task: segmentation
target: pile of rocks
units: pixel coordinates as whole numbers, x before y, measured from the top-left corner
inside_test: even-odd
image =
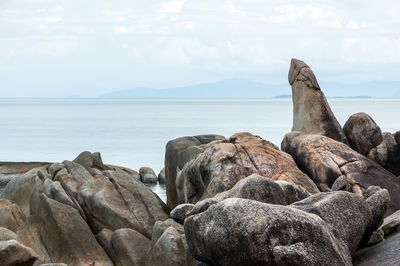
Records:
[[[364,113],[353,114],[342,128],[335,117],[311,69],[303,61],[292,59],[288,81],[292,85],[293,107],[293,130],[285,135],[280,148],[268,141],[248,133],[237,133],[227,139],[218,135],[205,135],[177,138],[166,145],[165,168],[157,176],[151,168],[143,167],[137,172],[128,168],[103,164],[100,153],[83,152],[73,161],[33,165],[8,183],[0,200],[0,265],[114,265],[172,265],[379,265],[397,265],[399,261],[400,229],[400,133],[383,133],[371,117]],[[163,203],[144,183],[166,183],[167,204]]]

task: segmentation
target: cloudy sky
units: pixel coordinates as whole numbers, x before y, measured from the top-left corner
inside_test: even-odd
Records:
[[[0,96],[96,96],[110,91],[139,86],[160,88],[216,81],[227,78],[235,77],[270,83],[287,83],[287,72],[291,57],[303,59],[310,65],[320,80],[356,83],[377,80],[400,80],[400,0],[365,1],[345,0],[338,1],[232,0],[112,0],[0,0]]]

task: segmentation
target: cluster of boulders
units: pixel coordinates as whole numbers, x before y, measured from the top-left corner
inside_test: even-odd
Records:
[[[166,146],[165,167],[157,176],[151,168],[143,167],[137,172],[124,167],[103,164],[100,153],[83,152],[73,161],[32,166],[17,178],[12,178],[5,188],[0,201],[0,265],[143,265],[147,266],[238,265],[399,265],[400,227],[400,133],[383,133],[371,117],[364,113],[358,113],[350,117],[342,129],[335,117],[310,68],[303,61],[292,59],[288,81],[292,85],[293,107],[293,130],[285,135],[280,148],[268,141],[249,133],[237,133],[227,139],[219,135],[202,135],[171,140]],[[167,205],[142,183],[166,183]]]

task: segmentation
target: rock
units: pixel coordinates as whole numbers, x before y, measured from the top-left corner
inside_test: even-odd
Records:
[[[115,253],[115,264],[122,266],[140,266],[144,265],[146,258],[147,252],[150,247],[150,241],[146,237],[134,230],[127,228],[122,228],[124,229],[119,229],[113,232],[112,236],[111,241],[112,246]]]
[[[5,266],[28,266],[32,265],[36,261],[37,257],[33,250],[23,245],[15,240],[9,240],[7,241],[0,241],[0,265]]]
[[[306,212],[317,215],[320,217],[334,229],[335,235],[346,243],[351,255],[353,255],[361,241],[366,230],[367,229],[372,228],[365,237],[366,241],[367,241],[372,233],[379,226],[374,223],[375,219],[380,220],[384,217],[379,213],[371,212],[370,207],[364,199],[356,194],[343,191],[338,191],[334,192],[327,192],[315,194],[301,201],[298,201],[290,206]],[[387,208],[387,201],[383,203]]]
[[[171,211],[170,216],[170,217],[178,223],[183,224],[184,221],[188,215],[192,210],[194,206],[193,204],[180,204]]]
[[[400,130],[395,133],[394,134],[395,140],[398,145],[400,145]]]
[[[306,190],[302,187],[298,185],[284,181],[275,181],[281,188],[282,189],[285,196],[285,200],[288,205],[293,203],[304,199],[310,196],[311,194]]]
[[[43,181],[48,175],[46,168],[43,167],[39,168],[35,168],[17,178],[10,181],[5,188],[2,197],[11,201],[15,203],[20,206],[23,213],[26,217],[30,215],[30,201],[32,193],[36,185],[40,184],[42,179]]]
[[[315,76],[307,64],[302,61],[292,58],[289,73],[289,82],[292,87],[293,113],[293,124],[292,131],[298,131],[303,133],[323,135],[347,144],[347,140],[340,125],[332,112],[325,96],[319,86]]]
[[[115,252],[112,246],[111,241],[113,232],[110,230],[105,228],[102,230],[96,235],[96,239],[98,242],[103,248],[115,264],[115,259],[116,257]]]
[[[399,250],[400,242],[400,235],[399,233],[371,247],[365,248],[358,251],[353,259],[353,264],[356,266],[365,266],[386,265],[398,265],[400,260],[400,254]]]
[[[374,245],[384,240],[384,234],[383,230],[380,229],[374,232],[373,233],[370,238],[367,244],[369,246]]]
[[[371,149],[367,155],[365,156],[368,158],[374,161],[383,167],[385,167],[386,163],[388,159],[388,155],[387,150],[385,143],[386,142],[382,142],[381,144]]]
[[[45,245],[52,261],[56,261],[65,263],[69,265],[87,265],[93,261],[98,265],[114,265],[105,252],[97,242],[90,229],[77,210],[70,206],[58,202],[47,197],[42,192],[40,199],[40,213],[34,214],[41,217],[44,225],[40,233],[41,239]]]
[[[20,241],[19,237],[12,231],[6,228],[2,227],[0,227],[0,242],[2,241],[15,240]]]
[[[246,199],[230,198],[210,206],[205,212],[190,216],[184,222],[185,233],[189,249],[195,259],[213,265],[352,265],[350,253],[346,243],[332,233],[330,225],[315,214],[310,214],[292,207],[269,204]]]
[[[275,180],[282,180],[302,186],[311,193],[315,193],[319,191],[316,186],[309,177],[299,170],[290,155],[281,151],[273,144],[249,133],[237,133],[231,137],[229,141],[213,142],[196,158],[187,163],[177,177],[176,184],[178,198],[180,203],[195,203],[201,199],[213,197],[218,193],[231,189],[238,181],[252,174],[257,174]]]
[[[384,233],[385,236],[392,234],[392,233],[400,231],[400,210],[398,210],[385,218],[380,228]]]
[[[384,166],[386,169],[395,175],[398,176],[400,175],[400,145],[398,145],[395,139],[394,135],[388,132],[384,132],[383,135],[384,143],[386,147],[387,151],[387,160],[385,165]]]
[[[33,249],[38,256],[38,260],[42,263],[50,263],[51,261],[50,255],[48,253],[45,243],[43,243],[41,234],[43,234],[45,225],[42,218],[38,216],[34,216],[30,215],[26,220],[24,224],[19,227],[17,233],[23,244]]]
[[[170,219],[163,222],[157,222],[154,227],[151,245],[146,261],[146,266],[161,266],[165,265],[174,266],[186,266],[193,265],[193,259],[188,252],[188,250],[185,236],[183,226],[177,223]]]
[[[380,189],[367,198],[366,199],[367,204],[368,204],[372,212],[372,214],[374,218],[371,226],[373,231],[374,230],[379,226],[382,224],[384,216],[387,211],[387,210],[390,200],[389,192],[385,189]]]
[[[370,116],[365,113],[361,112],[352,115],[345,124],[343,128],[345,134],[349,142],[350,147],[357,151],[363,155],[367,155],[370,150],[375,147],[382,143],[383,139],[382,133],[380,128]]]
[[[165,175],[165,168],[163,168],[158,175],[158,182],[161,184],[165,184],[165,178],[166,180]]]
[[[22,212],[21,208],[17,205],[6,199],[0,199],[0,227],[4,227],[12,231],[16,232],[19,226],[24,223],[25,219],[25,215]]]
[[[61,263],[48,263],[44,264],[40,264],[39,266],[69,266],[67,264]]]
[[[95,168],[103,170],[105,167],[102,161],[101,154],[98,152],[96,152],[92,153],[88,151],[83,151],[85,152],[80,153],[77,158],[76,158],[72,161],[81,165],[87,169],[90,168]]]
[[[157,176],[153,170],[154,169],[152,169],[148,167],[141,167],[139,171],[139,174],[142,182],[145,183],[157,183]]]
[[[108,171],[103,171],[104,176],[108,177],[109,179],[113,179],[118,181],[119,182],[124,184],[129,183],[132,181],[130,180],[142,181],[140,180],[140,176],[138,173],[136,174],[119,171],[115,171],[107,170]]]
[[[97,179],[93,179],[86,182],[80,187],[79,195],[80,203],[84,210],[92,229],[95,233],[100,232],[104,227],[113,231],[122,228],[130,228],[139,232],[150,239],[154,223],[158,220],[167,220],[169,212],[163,202],[151,191],[143,184],[133,179],[128,180],[122,179],[110,179],[103,177]]]
[[[365,189],[372,185],[387,189],[390,195],[391,201],[386,215],[389,215],[400,208],[400,183],[398,178],[374,162],[361,155],[342,143],[321,135],[316,135],[302,134],[298,132],[292,132],[285,135],[282,145],[282,149],[292,155],[295,160],[302,171],[308,174],[313,181],[318,185],[325,184],[330,188],[338,177],[345,176],[354,184],[354,188],[360,190]]]
[[[286,205],[286,198],[284,193],[280,186],[271,179],[255,174],[249,176],[240,180],[230,189],[226,191],[219,193],[213,197],[216,201],[221,201],[228,198],[241,198],[250,199],[262,202],[281,205]]]
[[[213,141],[218,140],[222,140],[226,139],[222,136],[216,135],[199,135],[201,136],[187,137],[183,137],[172,140],[168,142],[166,146],[165,161],[166,192],[167,194],[167,204],[171,209],[178,205],[178,200],[175,181],[176,181],[177,169],[181,170],[186,163],[194,158],[203,151],[202,144],[207,144]]]

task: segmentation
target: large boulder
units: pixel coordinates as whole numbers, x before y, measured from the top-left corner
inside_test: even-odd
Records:
[[[398,233],[393,236],[371,247],[366,248],[359,250],[356,254],[353,259],[353,264],[356,266],[374,266],[399,265],[400,257],[399,246],[400,248],[400,233]]]
[[[175,222],[171,218],[163,222],[158,221],[154,226],[151,244],[147,257],[145,266],[161,266],[165,265],[174,266],[186,266],[193,265],[193,257],[189,254],[183,226]]]
[[[154,170],[149,167],[141,167],[139,170],[139,172],[140,178],[143,183],[157,183],[157,180],[158,178],[154,171]]]
[[[391,199],[387,215],[392,213],[400,208],[400,182],[399,178],[395,176],[371,160],[368,159],[344,144],[324,136],[309,134],[302,134],[299,132],[291,132],[286,134],[282,144],[282,149],[292,155],[300,169],[309,175],[317,185],[331,187],[338,178],[345,175],[353,184],[358,186],[362,191],[373,185],[388,189]]]
[[[71,265],[88,265],[95,260],[96,265],[108,265],[112,266],[113,264],[109,257],[96,240],[89,227],[75,208],[50,199],[42,192],[40,199],[40,209],[34,215],[39,216],[42,220],[44,224],[40,233],[41,239],[46,247],[52,261],[61,262]]]
[[[107,169],[107,168],[103,163],[101,156],[102,155],[98,152],[96,152],[92,153],[88,151],[85,151],[78,155],[79,156],[72,161],[76,163],[77,163],[88,169],[91,168],[95,168],[103,170],[103,169]]]
[[[66,193],[76,199],[83,210],[87,219],[88,223],[95,234],[106,228],[112,231],[122,228],[130,228],[139,232],[149,238],[151,237],[152,228],[156,220],[164,220],[168,218],[169,211],[165,204],[148,188],[129,174],[116,171],[105,171],[104,175],[99,175],[93,176],[82,166],[76,163],[65,161],[62,164],[63,168],[56,173],[53,179],[60,182]]]
[[[0,199],[0,227],[4,227],[12,231],[16,232],[19,226],[25,222],[25,216],[22,212],[21,208],[17,205],[6,199]]]
[[[225,138],[219,135],[198,135],[200,136],[186,137],[182,137],[169,141],[166,146],[165,161],[166,192],[167,194],[167,204],[170,208],[174,208],[178,203],[178,199],[175,182],[176,181],[177,171],[181,170],[186,163],[194,158],[203,151],[202,145],[207,144],[213,141],[220,140],[224,140]]]
[[[397,144],[400,145],[400,130],[395,133],[394,134],[395,139]]]
[[[141,234],[134,230],[127,228],[122,228],[124,229],[119,229],[113,232],[111,240],[112,247],[114,251],[115,255],[114,261],[116,266],[143,266],[146,260],[147,253],[150,247],[150,240]]]
[[[345,124],[343,128],[345,134],[349,142],[350,147],[357,151],[363,155],[367,155],[370,150],[375,147],[382,143],[383,139],[382,133],[380,128],[370,116],[365,113],[362,112],[351,115]]]
[[[6,241],[0,241],[0,265],[5,266],[29,266],[33,265],[37,258],[36,254],[34,252],[31,248],[25,246],[15,240],[10,240]]]
[[[269,204],[246,199],[231,198],[212,205],[204,212],[190,216],[186,219],[184,225],[186,237],[190,251],[194,258],[212,265],[352,265],[350,252],[345,242],[333,233],[329,224],[317,216],[292,207]]]
[[[292,131],[299,131],[304,133],[324,135],[341,142],[348,143],[341,127],[334,115],[329,105],[325,96],[321,90],[316,78],[312,71],[307,64],[300,60],[292,59],[288,76],[289,82],[292,87],[293,113],[293,124]]]
[[[316,186],[309,177],[299,170],[295,163],[289,154],[281,151],[273,144],[249,133],[237,133],[228,140],[211,143],[206,148],[198,157],[185,164],[184,168],[179,173],[176,182],[177,194],[180,203],[194,203],[202,199],[214,197],[218,193],[231,189],[238,181],[252,174],[256,174],[276,180],[282,180],[302,186],[310,193],[315,193],[319,191]]]
[[[165,168],[164,168],[159,172],[158,177],[158,182],[161,184],[165,184],[166,177],[165,176]]]

